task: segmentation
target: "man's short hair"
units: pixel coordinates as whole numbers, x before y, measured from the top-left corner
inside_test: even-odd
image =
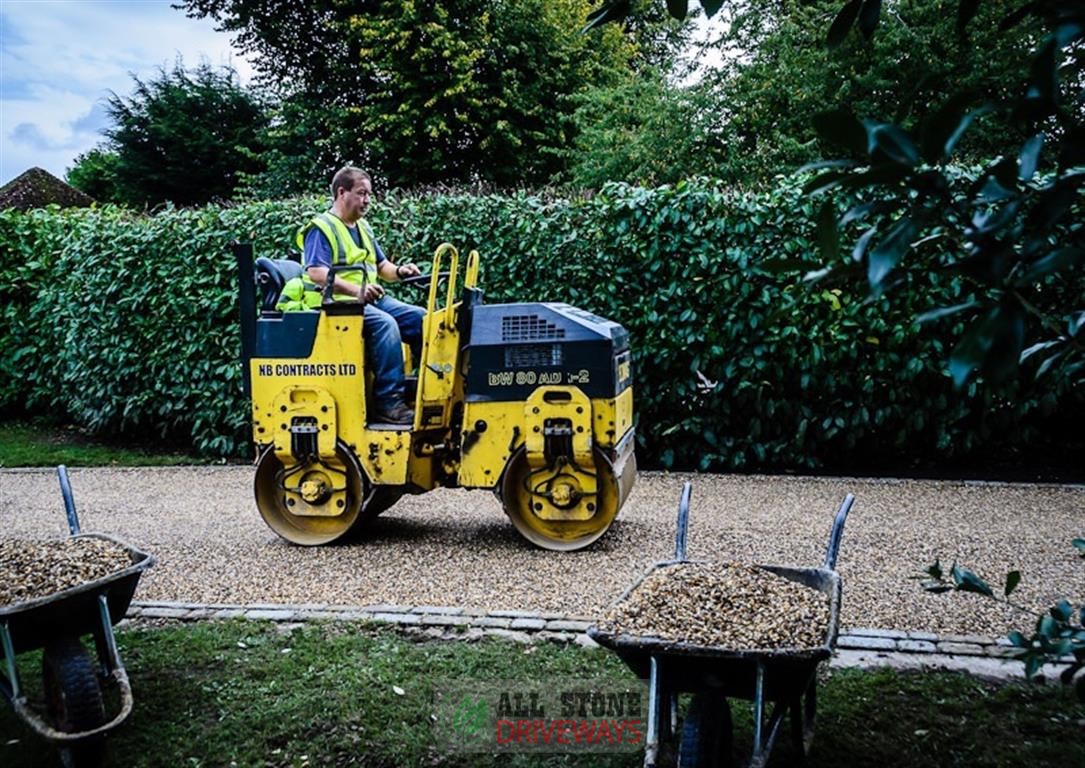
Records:
[[[348,191],[353,190],[355,184],[361,179],[369,180],[372,185],[372,180],[368,173],[358,168],[350,166],[345,166],[337,171],[333,177],[331,184],[331,192],[333,201],[336,198],[338,189],[342,188]]]

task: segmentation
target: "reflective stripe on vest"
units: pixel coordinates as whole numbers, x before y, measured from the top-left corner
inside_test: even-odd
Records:
[[[324,235],[330,246],[333,265],[362,265],[364,269],[340,272],[336,275],[346,282],[359,286],[377,282],[376,250],[368,223],[362,218],[356,224],[362,245],[356,244],[347,226],[339,218],[329,211],[318,215],[297,233],[296,240],[298,247],[304,250],[304,239],[309,230],[315,227]],[[307,288],[316,284],[308,277],[307,271],[301,276]],[[354,300],[353,296],[337,293],[333,295],[336,300]]]

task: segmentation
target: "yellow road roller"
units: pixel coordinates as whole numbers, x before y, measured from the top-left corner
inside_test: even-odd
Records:
[[[403,496],[447,486],[495,491],[514,527],[530,542],[548,550],[573,551],[590,545],[608,530],[636,481],[631,356],[626,329],[616,323],[563,303],[485,304],[478,284],[479,255],[472,250],[462,268],[457,248],[445,243],[436,250],[429,273],[410,279],[428,290],[420,359],[412,361],[406,349],[408,392],[415,405],[412,425],[367,424],[367,393],[369,389],[362,340],[363,304],[325,297],[318,308],[295,311],[276,310],[282,286],[302,268],[290,260],[252,259],[251,244],[234,245],[242,280],[242,339],[251,396],[253,439],[257,448],[254,497],[263,520],[282,538],[300,545],[323,545],[360,531]]]

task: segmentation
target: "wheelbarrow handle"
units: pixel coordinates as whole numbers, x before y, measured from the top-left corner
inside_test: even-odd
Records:
[[[58,465],[57,472],[67,516],[69,529],[72,536],[78,535],[81,531],[80,525],[74,502],[72,491],[65,465]]]
[[[853,494],[848,492],[836,514],[830,535],[824,563],[824,567],[829,570],[834,570],[838,555],[846,518],[855,500]]]
[[[692,489],[692,483],[688,481],[684,483],[679,505],[675,546],[675,560],[682,561],[686,561],[686,547],[688,528],[689,508]]]

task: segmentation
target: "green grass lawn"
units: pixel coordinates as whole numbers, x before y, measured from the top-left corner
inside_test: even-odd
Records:
[[[44,423],[7,422],[0,424],[0,468],[55,466],[61,464],[72,466],[166,466],[207,463],[206,459],[200,459],[176,452],[170,453],[160,445],[133,446],[129,443],[115,445],[86,437],[76,430]]]
[[[613,755],[528,755],[452,754],[437,745],[432,717],[434,681],[451,678],[520,680],[603,679],[633,681],[625,667],[609,652],[548,644],[526,646],[494,639],[477,642],[417,642],[388,630],[350,624],[316,624],[293,629],[260,623],[228,622],[126,630],[119,633],[121,652],[131,676],[137,705],[131,717],[110,739],[106,766],[497,766],[506,767],[543,765],[639,766],[642,752]],[[993,685],[955,673],[908,673],[835,671],[822,682],[812,766],[970,766],[1085,766],[1085,708],[1063,687],[1027,685]],[[50,765],[51,750],[0,706],[0,765],[10,768]],[[782,767],[794,761],[785,730],[769,764]],[[38,653],[19,656],[28,684],[34,683]],[[749,742],[749,716],[735,717],[740,741]]]

